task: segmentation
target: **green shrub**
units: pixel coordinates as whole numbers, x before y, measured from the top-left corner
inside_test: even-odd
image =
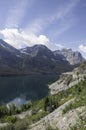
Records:
[[[46,129],[47,130],[60,130],[58,128],[54,129],[49,125]]]
[[[4,104],[0,106],[0,117],[2,117],[9,114],[9,111],[7,107],[6,108],[6,104],[5,106]]]
[[[63,114],[64,114],[70,110],[72,109],[73,105],[71,102],[70,104],[66,106],[63,110]]]
[[[17,120],[18,119],[14,116],[7,116],[5,120],[6,122],[11,123],[15,123]]]
[[[12,130],[27,130],[28,124],[26,120],[21,120],[19,121],[14,125],[14,129]]]
[[[21,120],[19,121],[14,124],[10,124],[5,127],[1,128],[0,129],[1,130],[27,130],[28,124],[25,120]]]
[[[34,123],[41,119],[42,118],[47,115],[47,112],[43,111],[39,112],[38,113],[28,117],[29,121],[30,124]]]

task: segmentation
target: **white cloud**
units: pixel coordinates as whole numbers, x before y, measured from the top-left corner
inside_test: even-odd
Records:
[[[20,32],[19,34],[19,30],[14,28],[12,29],[6,29],[8,28],[5,29],[0,31],[0,33],[4,36],[4,40],[13,46],[17,48],[21,48],[21,47],[25,46],[25,41],[23,40],[23,36],[22,36]],[[22,44],[22,42],[23,42],[23,43]]]
[[[61,49],[65,48],[63,45],[59,44],[55,44],[55,45],[57,49]]]
[[[79,49],[83,52],[86,53],[86,45],[81,45],[83,44],[79,45]]]
[[[81,44],[80,46],[79,44],[79,49],[83,55],[86,60],[86,45]]]
[[[13,28],[10,29],[6,28],[4,30],[0,30],[0,35],[1,33],[4,37],[4,40],[8,43],[15,47],[16,48],[22,48],[28,46],[32,46],[36,44],[41,44],[46,46],[52,50],[60,49],[65,48],[60,44],[58,44],[52,43],[48,37],[44,35],[40,35],[38,36],[34,34],[28,34],[27,32]]]

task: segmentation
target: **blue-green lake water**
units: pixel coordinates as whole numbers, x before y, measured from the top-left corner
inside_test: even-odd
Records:
[[[14,76],[4,77],[0,77],[0,103],[4,103],[4,102],[6,103],[12,101],[18,102],[17,101],[24,103],[25,101],[32,100],[37,100],[42,98],[49,94],[49,90],[48,85],[49,84],[57,80],[58,78],[58,76],[56,75],[44,75],[38,74],[40,75],[36,75],[22,76]]]

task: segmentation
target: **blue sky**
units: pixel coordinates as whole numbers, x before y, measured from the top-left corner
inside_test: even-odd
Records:
[[[17,48],[21,48],[27,46],[31,46],[35,44],[41,44],[45,45],[51,49],[52,50],[60,49],[65,48],[72,48],[73,50],[77,50],[81,52],[85,58],[86,56],[86,0],[0,0],[0,38],[2,38],[7,42],[13,46]]]

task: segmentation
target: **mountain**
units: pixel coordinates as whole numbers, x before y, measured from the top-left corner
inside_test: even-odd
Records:
[[[23,74],[40,73],[44,73],[44,74],[48,73],[52,73],[61,74],[63,72],[69,71],[73,69],[74,66],[71,65],[77,65],[73,63],[77,62],[79,65],[84,59],[79,52],[75,52],[75,53],[71,51],[71,54],[70,53],[70,51],[62,51],[65,52],[68,57],[70,54],[73,64],[68,61],[66,57],[63,56],[59,50],[53,52],[45,46],[43,45],[35,45],[31,47],[27,47],[19,50],[13,47],[1,39],[0,40],[0,75],[7,74]],[[76,60],[77,59],[79,60]]]
[[[84,63],[82,62],[86,60],[82,57],[82,56],[80,52],[76,51],[77,52],[72,51],[72,49],[64,49],[60,50],[57,50],[53,52],[56,57],[58,54],[62,56],[64,60],[66,60],[72,65],[80,65],[82,63]]]
[[[35,45],[31,47],[27,47],[25,48],[20,50],[21,53],[26,55],[24,56],[24,60],[23,64],[24,62],[23,69],[27,71],[28,71],[28,68],[33,71],[35,72],[48,73],[52,73],[52,72],[60,74],[61,72],[66,71],[70,71],[68,70],[72,69],[72,65],[71,67],[68,62],[63,60],[58,54],[58,57],[55,56],[52,51],[47,48],[46,46],[42,45]]]
[[[3,40],[1,38],[0,40],[0,49],[7,51],[11,53],[18,54],[20,53],[19,50],[16,49]]]
[[[35,45],[31,47],[27,47],[20,50],[23,54],[24,53],[28,54],[32,57],[38,57],[36,56],[40,57],[49,58],[54,58],[55,57],[51,50],[49,50],[46,46],[42,45]]]

